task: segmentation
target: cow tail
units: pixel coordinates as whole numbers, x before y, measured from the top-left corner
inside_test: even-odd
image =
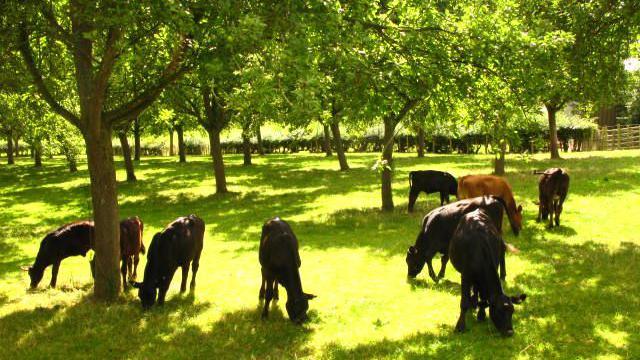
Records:
[[[143,254],[145,254],[146,250],[143,241],[143,223],[139,220],[138,220],[140,247],[140,252]]]

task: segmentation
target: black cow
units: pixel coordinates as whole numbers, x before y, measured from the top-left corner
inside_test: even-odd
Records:
[[[287,291],[287,298],[286,309],[290,319],[296,323],[303,323],[307,318],[308,300],[315,298],[315,295],[303,293],[299,271],[301,263],[298,248],[298,241],[289,224],[277,217],[276,217],[263,224],[259,250],[259,261],[261,265],[262,279],[259,295],[260,299],[265,299],[264,308],[262,314],[263,319],[268,316],[268,309],[270,302],[273,298],[278,299],[277,286],[279,282]]]
[[[139,289],[138,295],[141,300],[143,308],[147,309],[155,303],[158,288],[160,292],[157,296],[159,305],[164,304],[165,296],[175,272],[178,267],[182,267],[182,279],[180,292],[185,292],[189,266],[192,262],[192,277],[190,285],[191,290],[195,289],[195,280],[199,265],[199,261],[202,249],[205,226],[203,220],[195,215],[190,215],[186,217],[181,217],[172,222],[161,232],[155,234],[147,251],[147,261],[145,269],[143,282],[132,282],[133,286]]]
[[[465,214],[461,219],[450,242],[449,255],[454,268],[461,273],[461,311],[456,326],[456,331],[464,331],[466,327],[465,316],[467,309],[479,307],[477,316],[479,321],[486,320],[485,307],[489,307],[490,317],[497,329],[505,336],[513,335],[512,317],[514,310],[513,304],[517,304],[525,300],[526,294],[510,297],[504,294],[497,270],[499,261],[502,261],[507,245],[502,238],[491,217],[484,209],[477,209],[472,212]]]
[[[568,192],[570,177],[562,168],[551,168],[541,172],[534,171],[535,174],[541,174],[539,181],[539,211],[537,221],[546,220],[549,218],[549,227],[553,227],[553,220],[555,214],[555,223],[558,227],[560,223],[560,215],[563,209],[563,204]]]
[[[441,207],[445,201],[449,204],[449,195],[457,195],[457,181],[452,175],[446,172],[431,170],[424,171],[413,171],[409,173],[409,178],[410,188],[408,209],[409,213],[413,211],[414,205],[421,191],[427,194],[438,192],[440,193]]]
[[[93,249],[94,239],[94,225],[93,221],[78,221],[67,224],[48,234],[45,237],[41,242],[39,250],[33,266],[27,267],[23,267],[29,274],[31,282],[30,284],[31,288],[37,287],[43,276],[45,268],[52,264],[52,273],[50,287],[56,287],[57,276],[61,261],[67,257],[80,255],[84,257],[89,250]]]
[[[465,214],[480,208],[487,211],[497,228],[501,231],[505,204],[501,198],[494,196],[485,196],[462,200],[434,209],[424,217],[420,233],[418,235],[414,246],[410,246],[407,252],[406,259],[409,277],[414,278],[421,272],[426,262],[430,277],[436,282],[445,275],[445,270],[448,259],[449,242],[461,218]],[[437,278],[431,263],[433,256],[438,252],[442,254],[442,264]],[[506,278],[506,269],[504,265],[504,259],[501,259],[501,278]]]

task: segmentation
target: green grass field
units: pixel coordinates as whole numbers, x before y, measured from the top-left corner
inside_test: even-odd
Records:
[[[640,151],[567,154],[562,162],[549,162],[546,154],[530,157],[509,156],[507,176],[524,208],[524,228],[520,236],[505,235],[522,252],[508,255],[506,292],[526,292],[529,297],[514,313],[515,337],[501,338],[490,322],[478,323],[469,315],[467,332],[457,335],[453,330],[459,311],[459,275],[450,264],[444,281],[434,285],[424,270],[415,281],[407,282],[404,257],[407,247],[415,242],[422,216],[439,203],[437,194],[419,197],[415,214],[407,214],[408,171],[418,169],[441,169],[459,175],[490,172],[490,156],[431,155],[419,160],[412,154],[396,155],[394,186],[395,213],[381,213],[378,175],[370,169],[378,154],[347,154],[353,170],[345,173],[337,171],[337,159],[312,154],[276,155],[254,158],[255,166],[243,168],[241,156],[226,156],[230,195],[215,196],[210,161],[208,157],[191,157],[186,165],[167,158],[146,158],[137,166],[138,183],[126,184],[123,170],[118,171],[121,216],[139,215],[145,223],[145,243],[175,217],[195,212],[206,221],[206,236],[195,295],[179,295],[179,274],[174,279],[165,305],[143,313],[135,291],[124,294],[118,303],[108,305],[93,300],[88,258],[76,257],[63,260],[56,289],[49,289],[50,267],[37,291],[28,291],[28,277],[18,266],[32,262],[44,235],[63,223],[90,216],[88,177],[85,164],[77,174],[69,174],[62,160],[45,160],[44,169],[34,170],[27,158],[14,167],[0,166],[0,219],[5,227],[0,246],[0,358],[168,358],[347,358],[448,358],[457,359],[516,358],[640,358],[640,228]],[[260,273],[257,251],[261,224],[276,214],[289,221],[300,239],[303,289],[319,296],[310,302],[310,323],[297,327],[287,320],[283,299],[273,307],[268,320],[260,320],[258,296]],[[554,165],[565,167],[571,175],[571,185],[560,228],[549,230],[536,222],[537,177],[530,171]]]

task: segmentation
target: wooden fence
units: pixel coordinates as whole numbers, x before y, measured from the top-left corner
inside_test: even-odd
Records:
[[[598,150],[611,150],[634,149],[640,149],[640,125],[616,125],[614,126],[608,126],[599,128],[597,138]]]

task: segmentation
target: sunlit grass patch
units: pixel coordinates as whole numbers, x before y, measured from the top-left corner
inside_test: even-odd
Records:
[[[520,249],[520,254],[507,254],[507,293],[527,292],[527,302],[516,307],[514,318],[515,337],[501,339],[490,322],[479,323],[469,313],[467,333],[452,333],[459,310],[459,275],[449,263],[445,278],[436,284],[423,272],[415,280],[407,281],[405,258],[407,247],[415,241],[423,215],[440,203],[437,195],[420,195],[414,214],[407,214],[408,171],[422,169],[447,170],[456,176],[491,172],[491,155],[430,155],[420,160],[413,154],[395,154],[394,191],[395,212],[379,212],[380,192],[378,173],[369,170],[379,154],[348,154],[351,170],[340,173],[336,158],[318,154],[272,155],[254,158],[254,166],[243,167],[241,155],[225,156],[230,194],[216,195],[210,157],[192,157],[184,164],[162,157],[143,158],[137,166],[138,183],[128,184],[120,160],[117,173],[121,216],[139,215],[145,223],[144,241],[148,246],[152,235],[178,216],[194,213],[206,220],[206,236],[195,294],[178,294],[180,270],[176,273],[165,305],[142,313],[135,291],[127,291],[115,305],[93,301],[88,258],[76,257],[63,260],[56,289],[48,289],[49,268],[38,290],[28,291],[28,277],[18,267],[32,262],[44,235],[67,221],[90,217],[89,182],[85,164],[81,163],[79,174],[68,174],[61,158],[46,162],[43,170],[35,170],[25,158],[13,168],[0,167],[0,218],[6,226],[0,242],[0,358],[86,357],[107,358],[345,358],[441,358],[464,359],[503,358],[634,358],[640,356],[640,302],[635,295],[640,289],[640,240],[637,216],[640,211],[640,151],[563,154],[565,161],[548,161],[545,154],[529,157],[509,156],[506,175],[524,209],[525,227],[518,238],[506,230],[505,239]],[[300,240],[303,290],[319,296],[310,302],[310,322],[300,328],[287,321],[284,290],[265,321],[260,319],[258,241],[263,221],[277,215],[289,221]],[[537,177],[531,170],[565,166],[572,179],[559,228],[549,229],[537,221]],[[145,260],[144,256],[137,272],[142,276]],[[439,257],[434,258],[434,267],[439,270]]]

